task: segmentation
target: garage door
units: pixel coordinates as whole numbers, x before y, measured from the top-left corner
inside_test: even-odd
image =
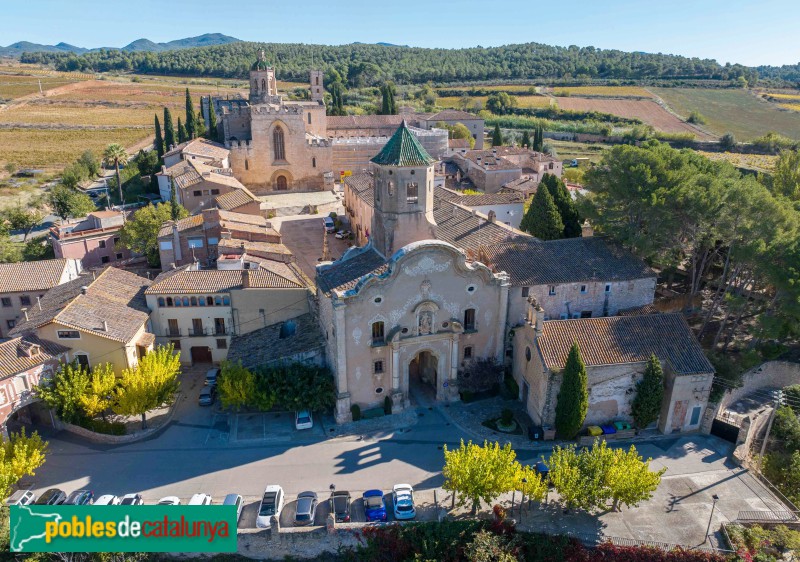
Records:
[[[193,364],[200,363],[212,363],[212,356],[211,349],[205,345],[201,347],[191,347],[190,353],[191,355],[191,359]]]

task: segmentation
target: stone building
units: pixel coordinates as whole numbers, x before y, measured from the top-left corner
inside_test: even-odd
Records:
[[[470,179],[477,189],[490,193],[496,193],[508,184],[514,185],[519,183],[522,178],[528,180],[537,186],[545,173],[561,177],[563,170],[562,162],[549,155],[521,147],[501,146],[486,150],[467,150],[457,151],[447,160],[456,164],[462,172],[463,176]]]
[[[534,298],[529,298],[526,322],[514,329],[513,375],[520,388],[520,397],[535,424],[553,426],[558,394],[567,357],[573,342],[578,344],[588,374],[589,406],[585,426],[618,421],[631,421],[630,409],[636,385],[641,379],[648,360],[653,353],[661,362],[665,377],[665,389],[658,429],[665,434],[698,429],[710,393],[714,370],[681,314],[657,314],[545,321],[543,311]]]
[[[84,219],[51,227],[49,233],[50,239],[56,258],[63,258],[79,260],[83,269],[101,267],[129,259],[134,256],[131,251],[120,244],[120,232],[126,219],[124,211],[115,211],[108,210],[89,213]]]

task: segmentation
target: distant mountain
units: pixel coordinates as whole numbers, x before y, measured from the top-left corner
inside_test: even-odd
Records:
[[[221,45],[238,42],[239,39],[219,33],[211,33],[193,37],[185,38],[163,43],[157,43],[145,38],[138,39],[120,49],[112,48],[103,48],[107,50],[120,50],[128,52],[157,52],[206,46]],[[97,51],[101,49],[88,49],[74,46],[63,42],[56,45],[46,45],[24,41],[20,41],[6,47],[0,47],[0,56],[19,58],[23,52],[70,53],[81,54],[92,51]]]

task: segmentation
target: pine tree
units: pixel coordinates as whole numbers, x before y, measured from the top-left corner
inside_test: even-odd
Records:
[[[503,145],[503,139],[502,134],[499,127],[499,124],[496,124],[493,134],[492,139],[492,146],[494,147]]]
[[[585,420],[588,409],[588,400],[587,375],[585,365],[581,357],[577,342],[575,342],[570,350],[562,376],[561,386],[557,397],[555,424],[557,433],[563,438],[570,439],[574,438],[580,430]]]
[[[157,114],[154,117],[154,124],[155,132],[154,147],[160,160],[163,157],[164,153],[164,140],[162,134],[160,123]]]
[[[564,238],[580,237],[582,233],[582,229],[579,212],[575,203],[568,191],[564,182],[556,176],[551,174],[544,174],[539,187],[546,186],[552,197],[559,211],[564,228],[563,233]]]
[[[194,108],[192,99],[188,88],[186,88],[185,112],[186,111],[185,123],[187,135],[187,140],[194,139],[197,135],[197,131],[196,114]]]
[[[523,147],[527,148],[531,148],[531,143],[529,134],[527,130],[526,129],[523,133],[521,143]]]
[[[170,110],[165,107],[164,110],[164,137],[165,151],[169,151],[174,148],[175,142],[175,131]]]
[[[636,395],[631,405],[631,413],[637,427],[642,429],[658,420],[661,409],[664,391],[664,380],[662,367],[657,357],[653,354],[649,359],[642,380],[636,385]]]
[[[563,238],[564,225],[557,207],[549,191],[546,186],[540,184],[527,211],[523,217],[520,224],[520,229],[543,240],[553,240]]]
[[[209,127],[207,131],[207,137],[211,140],[217,141],[217,121],[216,116],[213,105],[211,102],[211,98],[209,96],[209,102],[208,106],[209,112]]]
[[[178,119],[178,125],[177,129],[178,137],[178,143],[181,144],[188,140],[188,134],[185,126],[182,124],[180,116]]]

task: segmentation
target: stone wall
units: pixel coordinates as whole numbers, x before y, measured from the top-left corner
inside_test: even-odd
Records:
[[[726,393],[719,403],[719,410],[723,410],[735,402],[753,392],[761,390],[781,388],[795,384],[800,384],[800,363],[786,361],[768,361],[744,374],[742,387]]]

